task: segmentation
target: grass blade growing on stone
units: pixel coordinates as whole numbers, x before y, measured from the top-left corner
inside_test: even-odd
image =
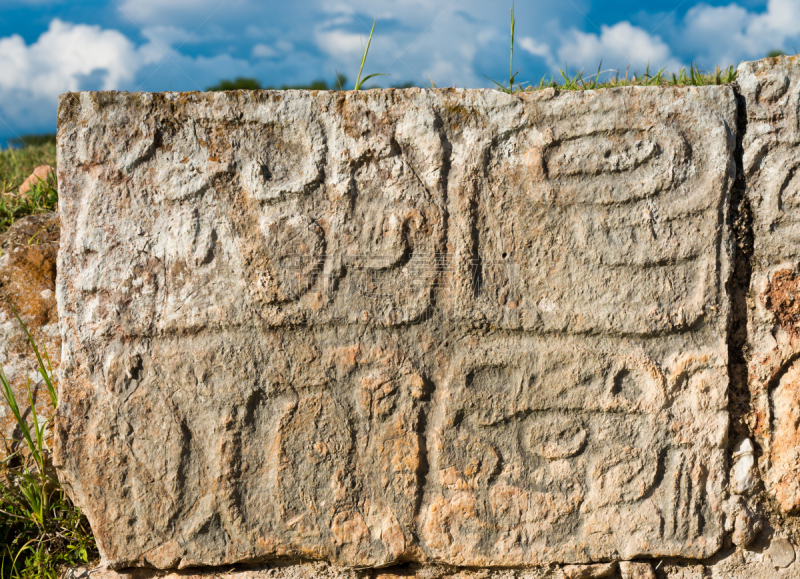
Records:
[[[510,67],[509,86],[507,87],[504,85],[485,75],[484,76],[500,88],[504,93],[513,94],[514,90],[514,84],[516,75],[519,74],[519,70],[514,74],[513,65],[514,39],[515,33],[515,24],[514,3],[512,2],[510,21]],[[519,85],[519,90],[523,90],[523,86]]]
[[[376,23],[375,19],[370,33],[367,45],[363,53],[357,78],[354,90],[360,90],[364,82],[374,77],[381,76],[388,76],[384,73],[373,73],[363,78],[361,77],[371,43]]]

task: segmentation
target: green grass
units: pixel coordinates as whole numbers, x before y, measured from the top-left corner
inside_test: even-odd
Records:
[[[49,182],[36,184],[26,195],[19,196],[18,188],[37,166],[47,164],[56,167],[56,150],[55,143],[48,140],[43,143],[29,145],[22,148],[0,151],[0,233],[4,232],[18,219],[25,216],[56,210],[58,201],[57,186],[55,179]]]
[[[719,67],[712,71],[701,70],[693,61],[687,71],[685,67],[677,73],[665,73],[665,69],[658,70],[655,74],[651,74],[649,63],[644,73],[626,71],[623,77],[620,71],[608,70],[602,71],[602,60],[595,74],[588,75],[581,69],[570,74],[564,70],[559,70],[560,79],[552,74],[549,79],[545,76],[536,85],[528,81],[520,82],[516,80],[521,70],[514,71],[513,65],[515,30],[516,23],[513,1],[510,13],[510,62],[508,86],[484,75],[502,91],[510,94],[551,88],[570,91],[592,90],[630,86],[699,86],[727,84],[736,81],[736,70],[733,65],[723,69]],[[208,90],[233,90],[237,88],[262,88],[256,79],[239,78],[234,81],[223,81]],[[362,78],[362,74],[375,29],[376,22],[374,20],[366,47],[364,48],[354,90],[360,90],[364,82],[374,77],[385,75],[380,73],[372,74]],[[307,87],[281,87],[285,88],[309,88],[317,90],[327,90],[327,84],[323,81],[316,81]],[[337,73],[338,85],[339,90],[344,90],[345,78]],[[785,53],[779,51],[771,51],[768,56],[778,56]],[[405,83],[394,88],[410,88],[413,83]],[[431,78],[428,88],[437,88],[434,82]]]
[[[723,68],[718,67],[711,71],[705,71],[693,62],[688,69],[684,68],[679,73],[665,73],[663,69],[653,74],[648,66],[644,72],[627,70],[623,73],[616,71],[602,71],[600,66],[596,72],[588,74],[580,69],[571,73],[559,69],[559,75],[543,76],[538,83],[534,84],[528,81],[518,82],[515,78],[520,74],[519,70],[510,74],[509,85],[502,84],[488,77],[501,90],[508,93],[540,90],[552,87],[561,90],[591,90],[629,86],[698,86],[727,84],[736,81],[736,70],[734,66]],[[325,80],[317,80],[305,85],[285,85],[278,87],[255,85],[251,83],[254,79],[223,80],[207,90],[252,90],[249,87],[285,90],[292,89],[315,90],[344,90],[347,80],[344,75],[340,75],[336,84],[330,86]],[[417,85],[411,82],[391,85],[392,88],[411,88]],[[434,82],[424,85],[429,88],[437,88]]]
[[[0,383],[4,400],[14,416],[22,439],[5,442],[14,452],[0,462],[0,579],[56,579],[63,567],[85,564],[97,557],[97,549],[88,522],[67,496],[56,475],[52,463],[52,452],[48,443],[52,438],[50,431],[51,419],[43,420],[37,415],[33,398],[30,375],[27,380],[31,423],[23,416],[8,380],[0,367]],[[45,384],[53,412],[58,405],[57,392],[49,357],[46,351],[40,351],[27,328],[15,311],[37,361],[37,369]]]
[[[629,70],[622,78],[619,71],[602,71],[602,60],[595,74],[585,78],[585,73],[581,70],[571,75],[563,70],[559,70],[561,79],[557,80],[552,74],[549,79],[543,76],[538,85],[533,85],[529,82],[515,82],[520,70],[514,71],[513,65],[515,26],[514,2],[513,1],[510,13],[510,68],[509,83],[508,87],[488,77],[501,91],[511,94],[520,92],[550,88],[573,91],[602,89],[629,86],[698,86],[728,84],[736,80],[736,70],[732,65],[723,70],[719,66],[712,72],[701,71],[697,65],[690,63],[689,72],[684,68],[678,73],[664,74],[665,69],[659,70],[655,75],[651,75],[649,63],[644,74],[633,73],[629,77]],[[779,51],[772,51],[769,56],[784,54]],[[601,75],[605,75],[605,80],[601,81]]]
[[[30,378],[27,380],[31,422],[26,421],[4,372],[0,369],[0,389],[6,405],[14,416],[21,439],[6,441],[6,447],[12,449],[13,453],[0,462],[0,579],[56,578],[60,567],[85,563],[96,556],[96,547],[87,521],[66,495],[55,474],[51,461],[52,455],[48,443],[51,439],[50,420],[43,420],[35,413]],[[19,187],[38,165],[56,165],[56,148],[52,137],[45,138],[22,140],[23,148],[0,151],[0,233],[5,232],[20,217],[55,210],[58,200],[56,180],[34,185],[28,193],[22,196],[18,194]],[[21,319],[16,317],[25,331],[49,395],[49,401],[54,411],[57,404],[57,396],[48,354],[40,351]]]
[[[651,74],[649,63],[644,73],[626,70],[623,77],[620,71],[610,70],[602,71],[602,60],[595,74],[588,75],[582,70],[575,71],[571,74],[563,70],[559,70],[560,78],[553,75],[542,77],[538,84],[517,81],[520,70],[514,71],[513,65],[515,30],[516,21],[513,1],[510,13],[510,62],[508,86],[484,75],[502,91],[510,94],[552,88],[571,91],[590,90],[631,86],[699,86],[727,84],[736,81],[736,70],[734,66],[707,71],[701,70],[699,66],[692,62],[688,70],[684,68],[677,73],[665,73],[665,69],[658,70],[655,74]],[[216,90],[261,89],[261,85],[257,79],[239,77],[233,81],[224,80],[206,90]],[[361,78],[375,29],[376,22],[374,20],[367,44],[363,51],[354,90],[359,91],[365,82],[374,77],[387,75],[381,73],[374,73]],[[283,90],[291,88],[318,90],[328,90],[328,85],[323,79],[304,86],[281,86]],[[347,78],[337,73],[338,90],[343,90]],[[412,88],[413,83],[397,84],[393,88]],[[785,54],[780,51],[771,51],[768,56],[777,56]],[[431,78],[428,88],[437,88],[434,82]]]
[[[381,73],[374,73],[362,78],[363,70],[371,43],[376,23],[376,19],[373,23],[367,44],[364,50],[362,57],[358,74],[354,88],[355,91],[360,90],[365,82],[370,79],[379,76],[388,76],[387,74]],[[363,47],[363,40],[362,45]]]
[[[718,67],[713,71],[704,71],[692,62],[689,69],[683,68],[677,73],[665,74],[663,69],[652,75],[648,66],[644,73],[630,73],[626,71],[624,77],[616,70],[613,75],[608,71],[601,71],[602,62],[596,73],[586,76],[583,71],[577,71],[571,76],[562,70],[560,79],[543,77],[537,85],[525,87],[521,90],[539,90],[552,87],[561,90],[591,90],[629,86],[695,86],[718,85],[731,83],[736,80],[736,69],[732,66],[723,69]],[[605,73],[605,80],[600,79]]]
[[[12,453],[0,462],[0,579],[56,579],[60,568],[86,563],[97,557],[97,549],[87,521],[66,495],[55,474],[49,442],[52,438],[50,422],[37,415],[33,401],[31,381],[28,376],[28,404],[30,408],[30,423],[24,414],[4,373],[0,367],[0,393],[15,419],[20,439],[4,441]],[[27,194],[20,196],[17,189],[38,165],[56,165],[56,148],[52,138],[47,138],[22,141],[23,148],[0,151],[0,233],[5,232],[20,217],[55,210],[58,200],[56,180],[34,185]],[[25,331],[40,374],[47,390],[52,411],[57,405],[57,395],[49,358],[46,351],[41,353],[21,319],[16,316]]]
[[[514,38],[515,30],[514,2],[512,5],[510,15],[510,62],[509,85],[508,87],[496,81],[485,75],[484,76],[496,85],[504,92],[511,94],[516,91],[514,87],[515,76],[520,72],[514,73],[513,66]],[[518,89],[522,90],[522,86],[518,84]]]

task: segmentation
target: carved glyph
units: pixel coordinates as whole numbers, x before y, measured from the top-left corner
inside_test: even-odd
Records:
[[[90,519],[106,563],[165,568],[287,558],[324,559],[352,566],[382,566],[401,561],[501,567],[654,556],[706,557],[721,545],[726,429],[729,240],[727,220],[737,104],[729,87],[656,90],[633,88],[600,93],[504,95],[495,91],[277,92],[186,94],[81,93],[59,112],[62,228],[58,291],[64,354],[57,459],[66,484]]]
[[[743,139],[743,163],[746,198],[752,212],[752,250],[747,332],[749,352],[749,387],[753,397],[754,420],[751,425],[761,450],[759,464],[766,487],[784,512],[796,512],[800,507],[800,462],[796,450],[800,435],[797,426],[797,359],[800,349],[796,300],[800,297],[798,281],[800,226],[800,186],[798,145],[800,141],[800,85],[797,81],[798,65],[794,58],[774,58],[752,63],[744,63],[739,67],[738,78],[746,106],[747,130]]]

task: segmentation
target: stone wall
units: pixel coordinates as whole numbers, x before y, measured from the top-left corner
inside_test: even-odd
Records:
[[[741,65],[738,86],[618,89],[568,93],[552,90],[512,95],[490,90],[394,90],[361,92],[89,93],[63,95],[59,112],[59,176],[62,229],[57,294],[63,344],[55,461],[71,494],[88,515],[107,567],[174,568],[322,560],[317,575],[378,573],[346,569],[398,566],[392,575],[449,576],[479,567],[517,576],[605,577],[693,576],[694,570],[733,576],[784,576],[800,572],[793,546],[798,543],[800,384],[797,227],[800,63],[784,58]],[[251,572],[298,578],[312,567],[298,565]]]

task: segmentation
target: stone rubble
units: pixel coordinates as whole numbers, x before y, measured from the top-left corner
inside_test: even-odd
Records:
[[[55,295],[56,267],[59,233],[59,219],[55,213],[20,218],[8,231],[0,235],[0,365],[11,386],[21,412],[27,416],[31,415],[28,399],[28,377],[30,377],[37,415],[45,419],[52,418],[53,411],[45,384],[37,371],[37,363],[24,331],[14,315],[15,309],[31,332],[42,352],[46,350],[55,373],[59,367],[61,342],[59,330]],[[0,444],[0,459],[17,449],[22,438],[14,417],[4,400],[0,397],[0,432],[4,441]]]

